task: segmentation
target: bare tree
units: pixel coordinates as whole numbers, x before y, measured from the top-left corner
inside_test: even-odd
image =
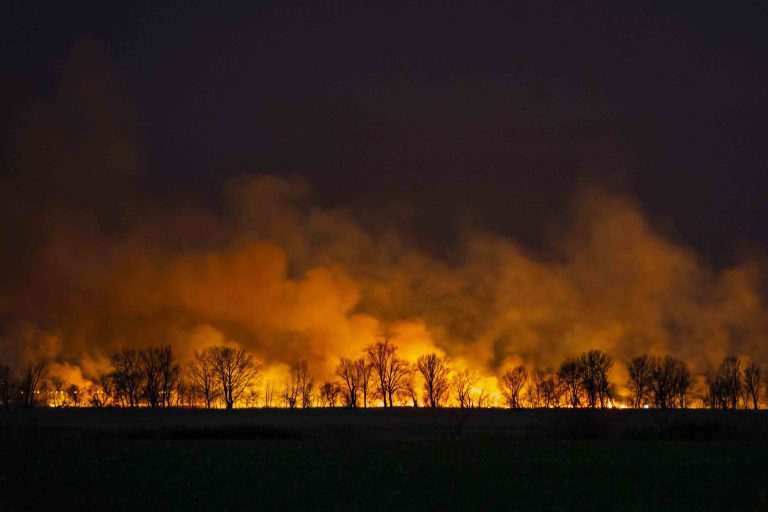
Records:
[[[360,385],[359,381],[360,377],[358,367],[355,361],[342,357],[339,364],[336,369],[336,375],[340,377],[345,387],[345,401],[347,406],[353,408],[357,408],[358,397],[358,393]]]
[[[377,377],[378,392],[382,399],[384,407],[388,407],[387,398],[387,377],[391,359],[395,357],[396,347],[387,340],[383,340],[371,345],[366,349],[369,357],[370,363]],[[389,407],[393,406],[390,402]]]
[[[285,382],[281,391],[281,396],[284,406],[292,409],[297,407],[301,393],[301,384],[296,371],[292,368],[288,378]]]
[[[520,398],[521,392],[528,380],[528,374],[526,370],[523,366],[518,366],[512,369],[508,369],[502,376],[501,381],[501,390],[506,402],[507,406],[511,408],[518,408],[523,407]]]
[[[295,384],[298,390],[298,394],[300,398],[302,408],[311,408],[313,395],[315,384],[314,378],[309,373],[307,360],[302,360],[292,366],[292,373],[295,377]]]
[[[397,348],[387,340],[376,342],[367,348],[369,359],[377,378],[378,391],[383,401],[385,407],[394,405],[393,398],[397,392],[403,389],[408,385],[410,377],[412,373],[412,369],[409,363],[403,359],[398,358],[396,354]]]
[[[122,351],[112,356],[111,363],[113,367],[112,377],[113,391],[116,401],[125,403],[131,407],[135,407],[139,405],[139,396],[143,381],[143,373],[141,367],[140,358],[136,351],[132,349],[123,349]]]
[[[331,382],[325,382],[320,388],[320,395],[321,405],[332,408],[336,406],[338,399],[338,397],[341,393],[341,388],[338,384]]]
[[[57,408],[66,406],[65,384],[62,378],[58,376],[52,376],[49,380],[48,392],[49,398],[49,404]]]
[[[251,386],[260,374],[262,368],[244,348],[240,347],[236,348],[225,346],[215,346],[210,348],[211,352],[211,361],[217,386],[227,409],[232,409],[247,388]]]
[[[160,367],[160,349],[157,347],[150,347],[145,350],[141,350],[139,354],[143,376],[143,395],[150,407],[154,408],[160,405],[161,372]]]
[[[651,379],[651,392],[655,407],[663,409],[673,408],[674,404],[674,378],[676,362],[674,358],[667,355],[662,358],[658,357],[653,358],[652,362]]]
[[[274,381],[268,379],[265,383],[264,394],[264,398],[263,403],[265,408],[272,408],[274,404],[274,400],[276,391]]]
[[[734,357],[726,357],[719,366],[716,372],[709,374],[706,381],[707,389],[707,395],[705,401],[711,408],[730,409],[736,409],[742,389],[741,367],[739,361]]]
[[[403,385],[398,388],[394,395],[397,403],[401,406],[408,406],[416,408],[419,407],[418,395],[416,391],[416,387],[413,380],[414,372],[413,369],[408,375]]]
[[[751,401],[754,409],[757,410],[758,408],[761,391],[761,368],[754,362],[749,362],[744,368],[743,372],[744,374],[744,387],[747,400]]]
[[[198,393],[203,397],[204,403],[206,408],[210,408],[218,395],[218,391],[216,381],[216,375],[213,363],[213,352],[211,347],[200,352],[196,350],[193,353],[193,359],[188,365],[188,369],[193,385]]]
[[[653,359],[647,355],[642,355],[633,358],[628,365],[629,378],[628,387],[632,394],[632,402],[634,408],[640,408],[646,401],[649,397],[651,391],[653,367]]]
[[[195,405],[197,399],[195,387],[191,381],[189,373],[187,369],[177,366],[178,370],[178,374],[175,380],[175,384],[173,392],[175,399],[174,405],[178,407],[184,406],[191,407]]]
[[[557,374],[559,380],[562,384],[566,397],[567,404],[572,407],[576,408],[581,406],[582,385],[583,380],[582,375],[582,368],[576,359],[569,358],[561,364]]]
[[[686,408],[688,404],[688,399],[693,382],[692,381],[691,373],[687,364],[683,361],[678,359],[674,359],[672,382],[672,399],[674,407],[682,408]]]
[[[451,382],[458,403],[461,408],[469,408],[473,407],[472,392],[479,379],[477,374],[468,369],[465,369],[453,375]]]
[[[360,357],[355,363],[355,371],[357,376],[358,386],[362,395],[363,403],[363,408],[367,408],[369,394],[370,394],[371,385],[373,374],[373,366],[367,361],[365,357]]]
[[[483,381],[483,385],[480,389],[476,391],[472,403],[475,408],[481,408],[486,407],[490,400],[489,394],[488,394],[485,381]]]
[[[19,384],[10,366],[6,365],[0,364],[0,401],[5,409],[9,409],[17,394]]]
[[[532,408],[538,408],[542,406],[543,402],[541,395],[541,382],[543,379],[536,370],[530,372],[528,378],[528,385],[526,386],[525,395],[528,405]]]
[[[419,371],[424,379],[424,390],[426,394],[428,405],[433,408],[440,407],[447,398],[450,387],[450,370],[445,359],[434,353],[420,356],[417,361],[417,367]]]
[[[172,404],[172,398],[177,385],[180,381],[180,376],[181,372],[179,364],[174,359],[172,349],[170,345],[166,345],[158,349],[157,357],[159,366],[160,382],[160,403],[165,407],[170,407]]]
[[[612,358],[605,353],[599,350],[591,350],[580,355],[577,361],[581,368],[582,383],[587,399],[587,405],[592,408],[599,406],[603,408],[607,406],[611,397],[610,392],[611,387],[608,378],[608,372],[614,364]]]
[[[66,394],[69,404],[75,407],[79,407],[82,403],[82,391],[80,387],[75,384],[71,384],[66,390]]]
[[[548,373],[542,375],[538,373],[534,373],[531,377],[532,385],[528,387],[533,389],[531,400],[532,405],[538,407],[551,408],[560,406],[560,399],[562,394],[560,384],[555,375]]]
[[[28,409],[34,407],[38,401],[39,395],[42,389],[47,371],[47,363],[41,360],[29,364],[25,369],[20,380],[20,391],[24,407]]]
[[[93,407],[100,408],[106,406],[113,398],[113,378],[111,373],[101,375],[97,380],[97,382],[89,386],[87,393],[89,398],[88,401],[89,405]]]

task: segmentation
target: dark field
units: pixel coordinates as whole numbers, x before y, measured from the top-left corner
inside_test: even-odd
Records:
[[[469,413],[461,410],[246,410],[224,411],[182,410],[42,410],[0,412],[0,510],[434,510],[768,510],[768,416],[765,412],[669,411],[475,410]]]

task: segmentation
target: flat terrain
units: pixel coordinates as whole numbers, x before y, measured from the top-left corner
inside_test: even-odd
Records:
[[[370,410],[319,409],[309,410],[246,410],[224,411],[182,410],[43,410],[0,412],[0,510],[563,510],[768,510],[768,412],[736,411],[435,410],[420,409]]]

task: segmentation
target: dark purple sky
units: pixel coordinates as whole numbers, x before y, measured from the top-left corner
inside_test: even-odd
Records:
[[[89,205],[107,215],[138,201],[179,195],[206,203],[231,175],[248,172],[301,176],[313,185],[322,203],[367,208],[400,200],[413,206],[413,231],[426,248],[449,244],[457,226],[468,221],[513,236],[536,248],[548,238],[543,227],[564,222],[568,201],[581,185],[594,182],[635,195],[654,219],[717,264],[727,262],[745,241],[768,246],[768,35],[768,3],[739,2],[713,7],[698,1],[667,8],[663,3],[531,2],[529,6],[444,7],[387,2],[334,3],[142,2],[35,2],[7,0],[0,8],[0,86],[2,90],[2,164],[6,187],[29,199],[15,211],[21,217],[45,203]],[[106,133],[130,140],[132,151],[115,149],[108,158],[98,153]]]

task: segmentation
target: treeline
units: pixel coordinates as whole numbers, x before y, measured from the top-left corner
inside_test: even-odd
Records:
[[[319,382],[314,378],[306,361],[299,361],[291,366],[288,377],[280,381],[265,379],[262,365],[241,346],[214,346],[193,353],[192,360],[183,365],[176,359],[170,346],[155,346],[140,350],[125,349],[111,356],[111,371],[100,376],[84,389],[55,376],[48,377],[48,365],[42,361],[32,362],[17,374],[7,365],[0,364],[0,402],[5,409],[14,406],[29,408],[39,404],[55,407],[201,407],[205,408],[266,407],[306,408],[317,407],[421,406],[474,408],[496,406],[512,408],[603,408],[618,407],[667,409],[700,406],[719,409],[760,408],[768,392],[760,367],[753,362],[726,357],[718,367],[709,372],[698,387],[686,362],[671,356],[638,356],[626,362],[628,378],[624,384],[627,392],[619,397],[616,384],[608,378],[615,360],[603,351],[592,350],[566,360],[554,371],[531,371],[522,365],[507,369],[498,378],[498,395],[491,394],[479,374],[469,369],[453,370],[448,359],[433,353],[422,355],[414,363],[400,357],[396,346],[386,339],[367,346],[358,359],[340,358],[333,381]]]

